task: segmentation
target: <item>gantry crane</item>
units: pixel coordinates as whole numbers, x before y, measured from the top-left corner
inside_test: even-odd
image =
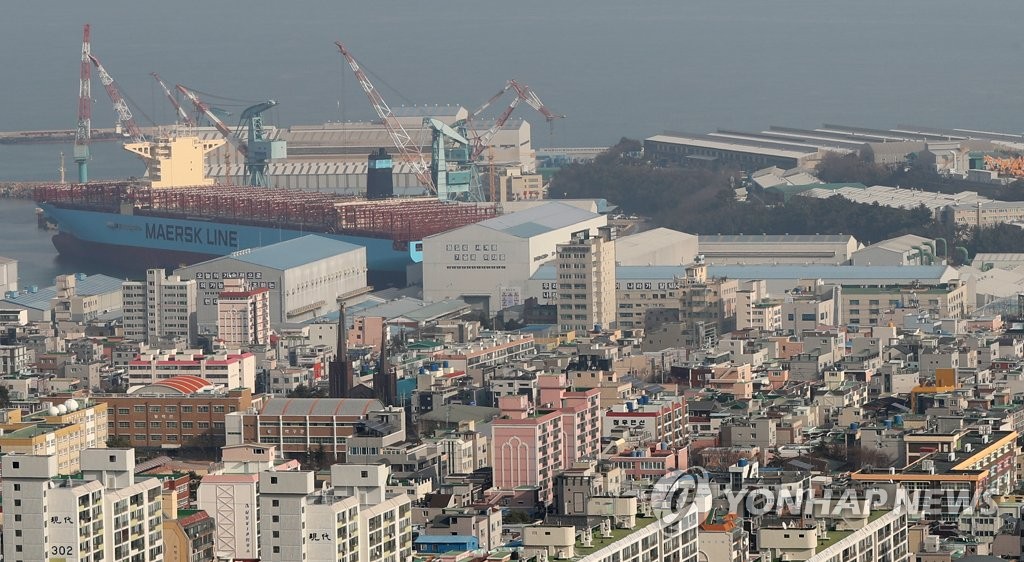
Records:
[[[195,121],[191,118],[178,101],[167,85],[156,72],[151,73],[151,75],[157,82],[172,105],[176,109],[177,116],[181,123],[190,127],[195,126]]]
[[[261,113],[279,104],[272,99],[249,107],[242,112],[236,133],[228,127],[195,92],[179,84],[175,88],[188,98],[198,111],[204,115],[235,149],[245,157],[245,183],[250,186],[265,187],[269,185],[267,174],[270,160],[286,157],[286,142],[281,140],[269,140],[263,127]],[[246,140],[241,139],[242,130],[248,133]]]
[[[417,178],[427,189],[430,193],[436,195],[438,191],[433,179],[431,166],[409,134],[398,120],[389,106],[367,77],[357,62],[341,41],[334,43],[353,71],[362,89],[369,99],[376,113],[383,123],[397,150],[401,159],[411,165]]]
[[[77,165],[79,183],[86,183],[88,179],[87,162],[89,158],[89,144],[91,136],[91,93],[90,24],[85,24],[83,28],[83,38],[81,54],[79,101],[78,110],[78,118],[73,153],[73,158]]]
[[[139,143],[146,141],[144,135],[134,118],[131,111],[120,92],[117,84],[101,63],[99,59],[90,53],[89,58],[96,68],[99,75],[100,82],[104,87],[113,105],[114,110],[124,133],[130,138],[132,142]]]

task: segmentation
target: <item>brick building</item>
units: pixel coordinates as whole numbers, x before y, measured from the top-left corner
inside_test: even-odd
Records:
[[[227,389],[197,377],[179,376],[140,387],[127,394],[110,394],[94,395],[95,399],[106,403],[108,407],[107,427],[110,438],[125,438],[132,447],[220,446],[225,443],[225,416],[237,411],[244,411],[262,404],[263,395],[254,396],[249,388]]]

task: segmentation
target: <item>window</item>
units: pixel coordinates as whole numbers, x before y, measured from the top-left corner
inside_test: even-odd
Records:
[[[191,422],[181,422],[181,428],[184,429],[192,429],[195,423]]]
[[[181,408],[181,412],[184,413],[190,413],[194,410],[192,406],[182,406]]]
[[[146,407],[143,405],[138,405],[134,406],[134,411],[137,413],[143,413],[146,411]]]
[[[161,411],[161,407],[159,406],[150,406],[149,411],[152,413],[160,413]]]
[[[280,503],[279,500],[275,499],[273,500],[272,501],[272,506],[275,507],[279,507]]]
[[[117,414],[120,415],[128,415],[130,412],[129,408],[118,408],[117,410]]]

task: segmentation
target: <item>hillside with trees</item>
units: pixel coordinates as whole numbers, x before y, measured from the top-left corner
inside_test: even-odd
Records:
[[[626,138],[591,162],[573,164],[558,171],[552,179],[549,191],[552,198],[603,198],[616,205],[625,213],[648,217],[652,225],[701,234],[851,234],[865,245],[907,233],[949,239],[951,246],[964,246],[970,253],[1018,251],[1024,246],[1024,229],[1009,225],[983,229],[957,228],[934,220],[930,211],[923,207],[907,210],[851,202],[838,196],[827,199],[795,197],[784,203],[766,204],[756,198],[743,202],[735,200],[733,188],[741,177],[738,171],[655,166],[639,157],[641,142]],[[892,178],[892,173],[856,158],[840,157],[836,160],[827,159],[820,172],[824,181],[863,181],[878,184]]]

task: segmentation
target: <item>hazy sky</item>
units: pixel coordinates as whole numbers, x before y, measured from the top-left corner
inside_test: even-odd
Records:
[[[638,1],[586,0],[393,0],[367,1],[309,0],[50,1],[30,2],[9,0],[0,23],[0,45],[5,53],[0,103],[0,129],[68,128],[74,125],[81,23],[93,25],[93,49],[130,97],[157,120],[168,121],[173,117],[148,73],[158,71],[168,80],[241,100],[277,99],[282,104],[270,117],[284,125],[371,117],[370,107],[332,43],[342,39],[362,62],[396,90],[377,84],[393,106],[410,102],[478,105],[512,77],[531,85],[554,111],[568,115],[551,137],[539,117],[525,106],[516,113],[533,121],[535,144],[603,145],[624,135],[645,136],[667,129],[703,132],[717,128],[759,129],[769,125],[814,126],[827,122],[873,126],[909,124],[987,128],[1016,132],[1024,130],[1024,47],[1018,25],[1024,20],[1024,3],[1008,0],[857,0],[660,0]],[[97,79],[93,82],[94,126],[111,126],[114,115]]]

